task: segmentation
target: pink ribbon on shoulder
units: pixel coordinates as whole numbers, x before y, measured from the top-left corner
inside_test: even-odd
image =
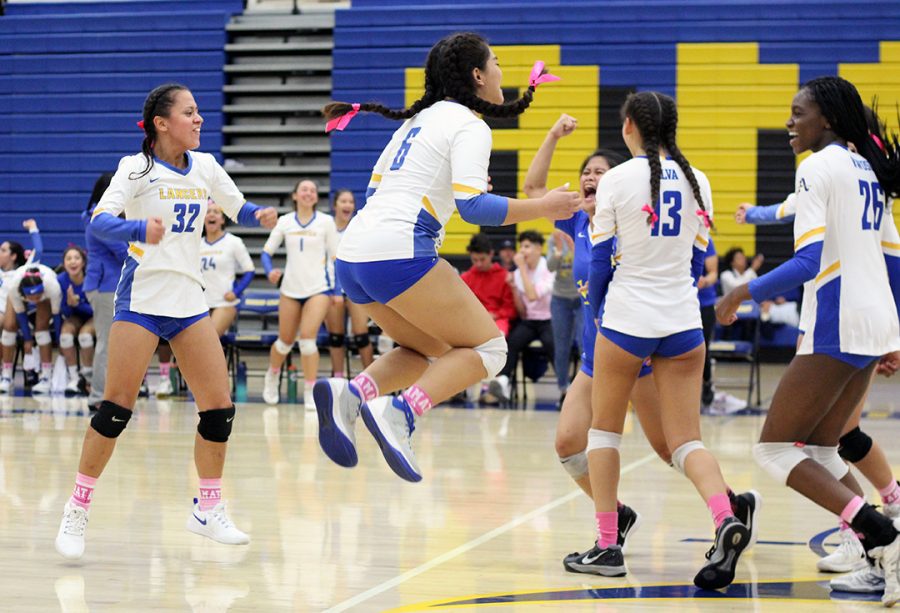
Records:
[[[697,215],[702,218],[704,224],[707,229],[711,228],[711,223],[708,211],[704,210],[699,210],[699,208],[696,212]]]
[[[343,131],[352,119],[354,117],[358,114],[360,107],[360,103],[352,103],[352,109],[346,113],[327,122],[325,130],[327,133],[333,130]]]
[[[650,204],[645,204],[641,210],[651,215],[651,226],[658,222],[659,218],[654,208],[649,205]]]
[[[529,86],[536,88],[539,84],[561,80],[561,78],[548,72],[544,73],[545,65],[543,61],[539,60],[535,62],[529,77]]]

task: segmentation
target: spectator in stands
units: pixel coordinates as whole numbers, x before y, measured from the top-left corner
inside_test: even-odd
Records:
[[[374,361],[373,350],[369,336],[369,319],[361,306],[351,301],[344,293],[336,276],[332,275],[335,283],[334,296],[325,321],[329,336],[329,347],[334,377],[347,378],[344,369],[347,347],[358,352],[364,369]],[[354,192],[348,189],[339,189],[334,194],[332,207],[339,242],[356,211]],[[351,335],[348,340],[346,333],[346,320],[349,312]]]
[[[504,239],[500,244],[498,251],[499,264],[509,272],[512,272],[516,270],[516,265],[514,261],[514,257],[516,253],[516,248],[515,241],[510,239]]]
[[[575,248],[573,239],[567,234],[557,228],[551,236],[547,261],[549,270],[555,274],[555,278],[551,301],[552,325],[554,338],[554,365],[560,397],[559,406],[561,407],[570,382],[569,367],[573,344],[577,344],[578,354],[581,353],[581,334],[583,322],[581,299],[573,277],[574,252]]]
[[[512,289],[507,280],[509,273],[502,265],[493,261],[494,253],[489,237],[483,233],[478,233],[473,235],[467,247],[472,264],[471,268],[462,274],[461,278],[472,291],[485,308],[491,315],[500,330],[505,336],[509,335],[511,322],[517,317],[517,313]]]
[[[35,219],[28,219],[23,222],[23,227],[27,230],[32,241],[32,252],[27,253],[22,245],[15,241],[4,241],[0,246],[0,325],[4,320],[8,308],[8,298],[9,284],[18,268],[28,263],[40,263],[43,249],[41,237]],[[10,391],[13,366],[12,359],[16,342],[16,335],[6,334],[0,340],[3,346],[10,346],[12,350],[8,361],[4,359],[0,373],[0,392]],[[24,367],[26,387],[30,387],[37,382],[37,374],[35,370],[35,359],[33,355],[33,342],[29,340],[24,345]]]
[[[334,218],[328,214],[317,212],[318,186],[313,180],[298,180],[292,194],[296,211],[281,216],[262,249],[262,262],[269,280],[280,288],[278,316],[279,322],[279,337],[271,348],[269,365],[265,377],[263,399],[267,404],[278,404],[279,398],[280,370],[299,333],[299,346],[305,383],[304,404],[308,410],[315,410],[312,393],[317,374],[319,359],[317,337],[333,298],[330,294],[334,286],[333,259],[337,251],[338,239]],[[272,257],[284,241],[288,258],[284,270],[273,268]]]
[[[210,198],[204,222],[204,238],[200,246],[201,272],[204,283],[204,293],[213,324],[220,337],[226,333],[232,325],[237,315],[237,308],[242,294],[253,279],[255,268],[249,253],[242,239],[225,231],[227,220],[221,208]]]
[[[719,276],[722,293],[727,294],[735,288],[756,278],[761,267],[764,261],[764,255],[760,253],[755,256],[748,268],[748,263],[747,258],[742,248],[738,247],[733,247],[726,254],[723,259],[723,271]]]
[[[89,381],[92,375],[94,351],[94,337],[93,310],[84,291],[86,264],[86,255],[82,248],[70,245],[63,254],[63,269],[57,276],[62,295],[61,313],[62,323],[59,339],[60,352],[64,357],[67,369],[67,383],[65,391],[66,395],[87,394]],[[81,369],[79,374],[75,343],[76,337],[81,359]]]
[[[544,236],[534,230],[528,230],[521,233],[518,238],[520,248],[513,259],[517,267],[511,283],[514,290],[514,299],[520,318],[508,336],[508,351],[506,363],[496,378],[490,382],[490,392],[501,401],[508,402],[511,397],[510,378],[516,369],[520,353],[535,339],[539,339],[549,362],[554,358],[554,340],[550,304],[555,275],[548,269],[546,260],[542,254]]]

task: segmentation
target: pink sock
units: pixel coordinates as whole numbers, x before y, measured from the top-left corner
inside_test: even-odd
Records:
[[[351,384],[359,391],[363,402],[368,402],[378,397],[379,393],[378,385],[373,378],[364,372],[363,372],[352,379]]]
[[[308,380],[306,381],[305,382],[305,390],[310,391],[312,391],[316,381],[314,380]]]
[[[269,372],[273,374],[277,374],[280,373],[281,369],[281,367],[270,367],[269,370]]]
[[[159,373],[160,377],[169,377],[170,371],[170,362],[160,362],[159,367]]]
[[[199,507],[201,511],[208,511],[215,507],[221,500],[221,478],[215,479],[199,479]]]
[[[599,548],[603,549],[617,544],[618,520],[618,512],[599,512],[595,513],[597,525],[598,537],[597,543]]]
[[[848,524],[852,524],[853,520],[861,508],[864,506],[865,502],[863,498],[856,495],[845,507],[840,514],[841,519]]]
[[[900,499],[900,486],[895,480],[887,487],[883,489],[879,489],[883,504],[896,504]]]
[[[52,363],[43,363],[42,361],[41,366],[41,373],[42,375],[47,374],[49,377],[49,373],[53,372],[52,371]]]
[[[839,527],[840,531],[843,531],[848,530],[851,528],[849,524],[845,521],[842,518],[839,523]]]
[[[417,416],[421,416],[426,412],[432,408],[432,401],[428,394],[417,385],[413,385],[401,394],[416,414]]]
[[[707,505],[712,515],[715,525],[717,529],[726,518],[734,516],[732,509],[730,500],[727,494],[715,494],[707,501]]]
[[[93,492],[97,479],[83,474],[79,472],[76,476],[75,486],[70,501],[74,504],[87,510],[90,506]]]

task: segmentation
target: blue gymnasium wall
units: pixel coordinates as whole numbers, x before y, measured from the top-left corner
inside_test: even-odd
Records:
[[[143,101],[150,90],[163,82],[178,81],[191,88],[205,119],[201,150],[219,154],[222,143],[222,115],[226,33],[224,29],[232,14],[242,12],[242,0],[142,1],[6,4],[6,15],[0,18],[0,240],[16,240],[29,245],[20,222],[30,216],[37,219],[46,247],[45,263],[56,266],[67,243],[84,244],[81,217],[95,181],[102,172],[114,171],[121,156],[139,152],[143,133],[134,124],[141,119]]]
[[[896,130],[895,105],[900,99],[900,2],[889,0],[865,2],[751,0],[712,1],[704,0],[534,1],[493,0],[489,3],[450,3],[434,0],[354,0],[353,7],[336,13],[333,96],[336,100],[361,101],[376,99],[397,108],[416,100],[422,88],[422,65],[432,43],[454,30],[475,30],[488,37],[504,69],[504,84],[517,96],[535,59],[543,59],[564,80],[539,87],[531,108],[514,125],[495,127],[491,174],[501,194],[519,190],[529,162],[560,111],[577,116],[580,129],[559,144],[550,175],[551,185],[576,180],[579,163],[596,146],[621,147],[617,108],[629,90],[655,89],[677,97],[680,113],[679,143],[693,164],[708,173],[713,187],[719,252],[733,245],[766,252],[773,263],[791,254],[790,230],[737,226],[732,217],[739,202],[776,203],[792,190],[796,160],[788,148],[784,125],[792,97],[802,82],[822,74],[839,74],[855,83],[867,103],[877,92],[882,113]],[[332,186],[349,186],[362,198],[372,165],[398,123],[363,115],[346,131],[332,137]],[[450,255],[463,253],[469,233],[478,230],[455,217],[450,223],[443,253]],[[548,230],[549,224],[524,224]]]

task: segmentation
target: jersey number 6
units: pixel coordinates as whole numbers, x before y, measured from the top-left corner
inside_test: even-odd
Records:
[[[195,228],[193,224],[199,214],[201,206],[197,203],[186,204],[184,203],[177,203],[173,205],[176,216],[176,223],[172,226],[171,231],[176,233],[189,232],[193,232]],[[185,219],[186,215],[190,215],[186,224]]]
[[[389,170],[397,170],[401,168],[412,145],[412,139],[420,132],[421,128],[416,126],[409,131],[400,146]]]

